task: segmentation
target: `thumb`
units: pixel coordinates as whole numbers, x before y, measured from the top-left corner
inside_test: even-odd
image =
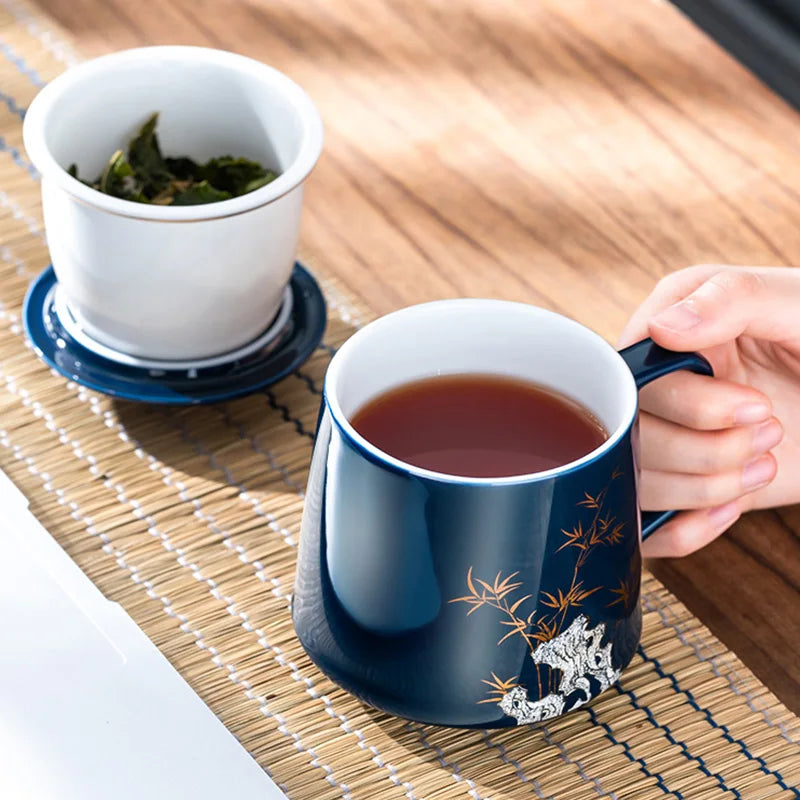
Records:
[[[794,270],[775,269],[744,270],[730,269],[716,273],[683,299],[654,315],[648,322],[649,333],[656,342],[664,347],[679,351],[694,350],[713,347],[731,341],[744,334],[769,341],[779,341],[798,338],[798,311],[800,307],[800,274]]]

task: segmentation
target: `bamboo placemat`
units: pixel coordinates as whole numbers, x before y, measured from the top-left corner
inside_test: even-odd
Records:
[[[325,342],[302,369],[269,391],[217,406],[179,410],[116,402],[64,380],[37,360],[20,326],[20,306],[29,281],[49,263],[40,213],[38,178],[21,145],[21,119],[37,89],[78,58],[61,33],[29,7],[12,0],[0,0],[0,465],[30,498],[33,511],[107,596],[121,603],[188,681],[293,800],[335,798],[474,798],[692,798],[800,798],[800,722],[651,575],[643,579],[644,635],[642,647],[619,684],[589,706],[545,726],[492,732],[447,730],[405,722],[371,711],[330,683],[307,659],[294,636],[288,611],[306,474],[323,373],[334,349],[369,316],[324,279],[331,317]],[[309,264],[319,277],[324,265]]]

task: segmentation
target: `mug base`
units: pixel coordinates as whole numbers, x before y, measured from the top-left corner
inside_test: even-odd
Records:
[[[140,354],[130,348],[129,343],[119,341],[103,332],[98,332],[68,301],[60,284],[56,284],[54,296],[54,311],[63,326],[75,341],[93,353],[122,365],[145,369],[172,370],[204,369],[241,360],[262,349],[278,338],[290,319],[293,305],[293,293],[289,284],[284,288],[278,308],[267,327],[254,337],[247,340],[240,346],[217,353],[192,358],[176,359]]]
[[[73,303],[69,303],[64,294],[63,288],[60,283],[57,295],[57,312],[64,326],[69,328],[71,335],[85,347],[102,356],[126,365],[150,368],[195,368],[207,367],[242,357],[241,350],[246,354],[267,343],[260,340],[272,331],[272,338],[279,333],[274,324],[282,314],[287,295],[291,295],[288,284],[284,287],[276,304],[270,306],[263,315],[263,319],[272,320],[265,331],[261,325],[255,330],[248,330],[231,342],[212,352],[207,349],[198,352],[186,347],[178,347],[161,342],[158,346],[152,343],[143,346],[134,341],[111,333],[96,324]],[[163,339],[168,342],[170,335],[165,333]]]
[[[618,683],[622,673],[632,659],[633,651],[625,662],[616,669],[614,679],[601,684],[593,683],[590,695],[586,697],[573,695],[558,702],[548,702],[548,698],[528,702],[525,691],[520,687],[506,695],[509,703],[516,699],[530,710],[527,716],[516,711],[508,713],[505,699],[489,712],[490,705],[472,707],[442,702],[435,709],[429,698],[426,702],[418,703],[409,695],[403,696],[398,692],[390,694],[360,676],[351,675],[331,658],[322,653],[304,636],[302,624],[295,618],[294,623],[299,640],[309,658],[330,680],[360,701],[376,711],[416,723],[450,728],[471,729],[498,729],[528,725],[544,724],[589,704]],[[638,618],[637,642],[641,621],[640,614]],[[425,674],[423,669],[417,674]],[[517,697],[509,698],[514,693]]]

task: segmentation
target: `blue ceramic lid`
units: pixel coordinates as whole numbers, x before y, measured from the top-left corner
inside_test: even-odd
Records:
[[[292,295],[292,309],[284,329],[264,347],[232,361],[205,368],[153,369],[123,364],[98,354],[79,343],[69,334],[56,312],[54,297],[57,281],[52,265],[41,273],[30,286],[23,307],[23,319],[26,331],[38,356],[62,375],[86,387],[115,397],[142,402],[181,405],[221,402],[260,390],[282,379],[307,360],[321,340],[326,325],[326,305],[320,287],[309,271],[297,262],[294,268],[289,285]]]

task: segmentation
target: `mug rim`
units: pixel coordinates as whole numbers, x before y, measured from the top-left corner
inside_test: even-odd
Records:
[[[23,141],[31,161],[43,178],[50,180],[81,204],[118,216],[155,222],[196,222],[230,217],[249,212],[278,200],[302,184],[316,164],[321,153],[323,140],[322,120],[310,97],[296,82],[277,69],[247,56],[219,49],[186,45],[157,45],[122,50],[85,61],[67,70],[44,86],[34,98],[26,112],[23,128]],[[57,101],[78,84],[102,80],[107,67],[129,65],[133,70],[137,65],[159,57],[213,65],[220,69],[250,75],[266,86],[275,88],[286,97],[302,122],[302,139],[297,156],[285,170],[267,185],[243,195],[214,203],[183,206],[168,206],[144,204],[107,195],[89,187],[69,174],[53,156],[47,143],[47,129],[51,112]]]
[[[636,419],[638,411],[638,392],[633,375],[619,352],[595,331],[567,316],[531,304],[486,298],[465,298],[433,301],[409,306],[379,317],[358,330],[339,348],[328,366],[323,385],[323,401],[337,427],[348,442],[373,463],[400,473],[435,482],[475,486],[487,486],[526,484],[554,478],[576,471],[600,458],[611,450],[628,435]],[[338,379],[342,362],[349,351],[358,346],[359,340],[396,320],[398,316],[405,316],[436,307],[459,308],[486,308],[493,305],[501,312],[510,307],[565,321],[575,330],[590,336],[622,365],[629,379],[624,390],[629,399],[621,422],[601,445],[588,453],[561,466],[537,472],[501,477],[485,477],[463,476],[439,472],[416,466],[388,454],[357,432],[343,411],[335,392],[330,390]]]

